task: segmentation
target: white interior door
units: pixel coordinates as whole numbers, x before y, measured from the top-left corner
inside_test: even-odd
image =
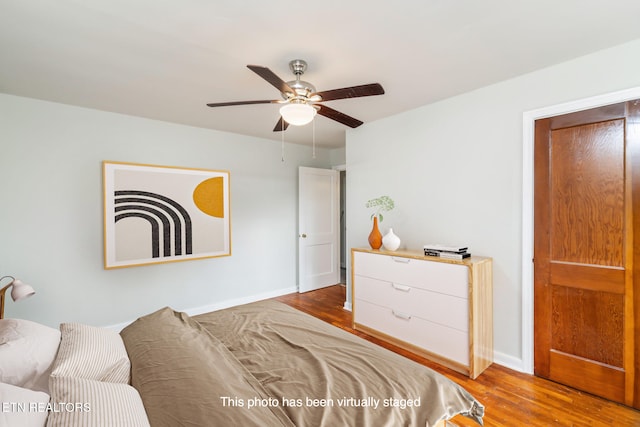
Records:
[[[305,292],[339,283],[340,279],[339,258],[340,254],[339,237],[340,233],[339,228],[339,171],[333,170],[304,167],[299,167],[299,292]]]

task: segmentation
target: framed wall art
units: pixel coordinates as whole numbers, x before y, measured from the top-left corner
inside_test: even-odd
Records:
[[[104,210],[104,265],[106,269],[225,256],[231,255],[229,171],[196,169],[103,161]]]

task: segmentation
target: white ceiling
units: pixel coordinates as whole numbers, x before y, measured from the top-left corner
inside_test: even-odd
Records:
[[[375,82],[384,85],[385,95],[327,102],[329,106],[365,122],[369,122],[640,37],[640,0],[312,0],[0,0],[0,92],[207,128],[279,140],[281,135],[272,131],[279,117],[278,106],[269,104],[214,108],[205,107],[208,102],[279,99],[278,91],[245,66],[249,64],[267,66],[285,81],[294,79],[287,66],[291,59],[305,59],[310,66],[302,78],[314,84],[319,91]],[[316,143],[328,147],[343,147],[346,127],[319,115],[313,126],[290,127],[284,135],[287,142],[311,144],[314,126]]]

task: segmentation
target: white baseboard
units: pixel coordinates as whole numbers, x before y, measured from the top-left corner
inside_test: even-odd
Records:
[[[352,303],[347,301],[346,300],[343,306],[343,309],[348,311],[352,311]]]
[[[254,295],[228,300],[218,303],[200,307],[182,310],[191,316],[219,310],[235,306],[241,305],[272,298],[296,292],[298,291],[297,287],[289,287],[291,288],[286,288]]]
[[[181,310],[190,316],[206,313],[253,302],[259,301],[297,292],[297,287],[290,287],[249,296],[222,301],[214,304]],[[119,332],[132,322],[132,321],[106,326],[105,328]]]
[[[521,358],[517,358],[503,353],[494,351],[494,363],[495,363],[508,368],[519,372],[528,373],[524,368],[523,360]]]

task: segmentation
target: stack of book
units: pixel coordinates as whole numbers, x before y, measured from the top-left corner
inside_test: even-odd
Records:
[[[448,246],[437,244],[424,245],[424,254],[427,256],[434,256],[442,258],[452,259],[456,259],[460,260],[463,259],[468,258],[472,255],[468,251],[468,247],[458,246]]]

